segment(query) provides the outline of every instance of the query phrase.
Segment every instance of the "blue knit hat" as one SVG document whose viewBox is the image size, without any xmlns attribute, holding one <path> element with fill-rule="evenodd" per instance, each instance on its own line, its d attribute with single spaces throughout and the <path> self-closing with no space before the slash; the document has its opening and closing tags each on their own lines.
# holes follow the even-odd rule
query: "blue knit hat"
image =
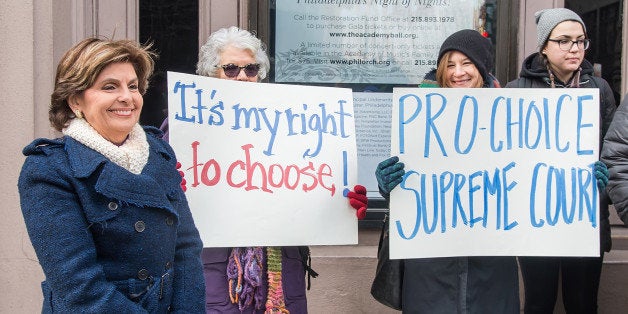
<svg viewBox="0 0 628 314">
<path fill-rule="evenodd" d="M 552 9 L 547 9 L 541 10 L 535 13 L 535 17 L 537 26 L 537 43 L 539 49 L 544 46 L 547 41 L 552 30 L 559 24 L 565 21 L 572 21 L 579 22 L 582 26 L 586 34 L 586 28 L 581 18 L 574 12 L 565 8 L 554 8 Z"/>
</svg>

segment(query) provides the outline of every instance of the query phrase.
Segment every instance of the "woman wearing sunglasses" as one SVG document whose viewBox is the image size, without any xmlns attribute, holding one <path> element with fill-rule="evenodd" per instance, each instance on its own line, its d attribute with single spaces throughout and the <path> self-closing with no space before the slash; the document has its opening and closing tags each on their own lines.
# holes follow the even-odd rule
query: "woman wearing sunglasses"
<svg viewBox="0 0 628 314">
<path fill-rule="evenodd" d="M 564 8 L 541 10 L 535 13 L 537 28 L 537 41 L 539 50 L 526 58 L 518 79 L 508 83 L 505 87 L 536 88 L 600 88 L 600 148 L 615 111 L 615 100 L 610 86 L 604 79 L 593 76 L 593 66 L 583 57 L 590 44 L 583 21 L 575 12 Z M 553 313 L 557 295 L 559 273 L 562 280 L 563 303 L 567 313 L 597 313 L 597 297 L 604 251 L 609 252 L 611 247 L 608 201 L 603 182 L 600 186 L 600 257 L 520 257 L 519 262 L 523 277 L 525 292 L 525 300 L 524 309 L 525 313 Z M 601 167 L 600 171 L 606 171 L 606 166 L 598 161 L 595 167 Z"/>
<path fill-rule="evenodd" d="M 197 74 L 205 76 L 242 81 L 257 82 L 266 77 L 268 70 L 270 66 L 268 57 L 261 41 L 249 32 L 235 27 L 221 29 L 211 34 L 206 43 L 200 48 L 199 59 L 197 66 Z"/>
<path fill-rule="evenodd" d="M 288 312 L 294 314 L 307 313 L 305 272 L 312 276 L 318 275 L 309 267 L 309 247 L 280 247 L 203 248 L 202 257 L 206 287 L 206 313 L 284 313 Z M 197 67 L 197 74 L 217 78 L 243 81 L 258 82 L 266 77 L 270 64 L 263 43 L 248 31 L 233 27 L 221 29 L 211 34 L 206 43 L 201 47 Z M 364 217 L 367 205 L 366 189 L 358 185 L 348 196 L 350 204 L 355 208 L 359 219 Z M 161 129 L 167 131 L 167 120 Z"/>
</svg>

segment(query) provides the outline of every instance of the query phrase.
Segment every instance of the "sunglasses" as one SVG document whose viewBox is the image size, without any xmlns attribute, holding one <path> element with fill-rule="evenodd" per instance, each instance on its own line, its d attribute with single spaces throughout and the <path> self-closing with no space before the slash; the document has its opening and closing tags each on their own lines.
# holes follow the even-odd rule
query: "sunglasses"
<svg viewBox="0 0 628 314">
<path fill-rule="evenodd" d="M 239 66 L 232 63 L 220 66 L 223 70 L 226 76 L 230 78 L 234 78 L 238 76 L 241 70 L 243 69 L 247 77 L 253 77 L 257 76 L 260 68 L 260 65 L 256 63 L 251 63 L 244 66 Z"/>
</svg>

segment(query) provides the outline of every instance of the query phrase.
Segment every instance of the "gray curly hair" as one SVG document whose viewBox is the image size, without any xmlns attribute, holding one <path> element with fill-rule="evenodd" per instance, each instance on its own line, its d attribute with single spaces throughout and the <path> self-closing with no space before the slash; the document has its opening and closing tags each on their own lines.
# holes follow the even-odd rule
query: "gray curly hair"
<svg viewBox="0 0 628 314">
<path fill-rule="evenodd" d="M 232 47 L 251 51 L 260 67 L 258 78 L 260 80 L 265 78 L 270 67 L 269 59 L 266 52 L 265 45 L 258 38 L 248 31 L 232 26 L 233 27 L 223 28 L 216 31 L 211 34 L 204 45 L 200 49 L 196 73 L 204 76 L 217 77 L 220 63 L 220 54 L 228 47 Z"/>
</svg>

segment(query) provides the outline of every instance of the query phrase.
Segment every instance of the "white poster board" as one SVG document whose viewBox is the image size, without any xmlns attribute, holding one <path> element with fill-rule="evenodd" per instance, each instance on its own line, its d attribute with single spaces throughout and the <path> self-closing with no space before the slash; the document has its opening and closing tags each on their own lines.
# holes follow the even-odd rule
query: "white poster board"
<svg viewBox="0 0 628 314">
<path fill-rule="evenodd" d="M 356 144 L 352 94 L 351 89 L 240 82 L 172 72 L 168 72 L 170 143 L 175 151 L 186 181 L 188 201 L 205 247 L 324 245 L 357 244 L 357 218 L 344 193 L 356 184 L 357 176 Z"/>
<path fill-rule="evenodd" d="M 393 95 L 393 113 L 391 137 L 391 154 L 399 156 L 405 167 L 404 181 L 392 191 L 390 203 L 390 258 L 408 258 L 462 256 L 599 256 L 598 204 L 599 196 L 592 168 L 599 151 L 599 93 L 597 89 L 509 89 L 395 88 Z"/>
</svg>

